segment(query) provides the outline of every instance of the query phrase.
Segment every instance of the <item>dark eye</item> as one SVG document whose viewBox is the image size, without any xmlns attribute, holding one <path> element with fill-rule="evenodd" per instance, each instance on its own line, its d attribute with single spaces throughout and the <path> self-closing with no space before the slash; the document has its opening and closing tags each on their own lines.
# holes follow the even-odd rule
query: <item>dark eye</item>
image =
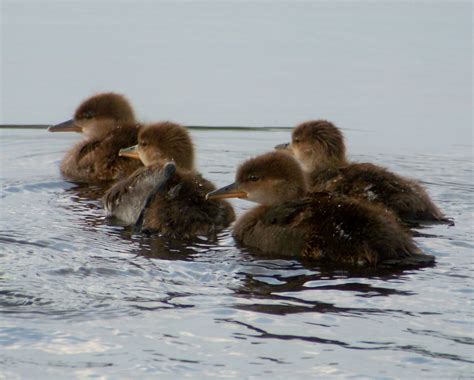
<svg viewBox="0 0 474 380">
<path fill-rule="evenodd" d="M 86 112 L 85 114 L 84 112 L 83 118 L 88 119 L 92 119 L 94 116 L 95 115 L 91 112 Z"/>
<path fill-rule="evenodd" d="M 301 141 L 302 140 L 298 137 L 294 138 L 293 139 L 293 143 L 300 143 Z"/>
<path fill-rule="evenodd" d="M 249 175 L 248 179 L 249 181 L 253 181 L 254 182 L 259 180 L 260 178 L 259 176 L 255 175 Z"/>
<path fill-rule="evenodd" d="M 146 145 L 148 144 L 144 141 L 139 142 L 139 145 L 142 147 L 148 146 Z"/>
</svg>

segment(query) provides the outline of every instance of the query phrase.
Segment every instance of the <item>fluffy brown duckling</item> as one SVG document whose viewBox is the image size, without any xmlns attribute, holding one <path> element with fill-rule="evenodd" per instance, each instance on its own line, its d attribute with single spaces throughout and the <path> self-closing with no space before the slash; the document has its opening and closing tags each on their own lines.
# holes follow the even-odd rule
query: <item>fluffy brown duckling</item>
<svg viewBox="0 0 474 380">
<path fill-rule="evenodd" d="M 395 174 L 382 167 L 368 163 L 350 163 L 347 159 L 343 134 L 337 127 L 330 122 L 322 120 L 303 122 L 293 130 L 291 144 L 280 145 L 276 147 L 290 149 L 308 175 L 310 185 L 314 191 L 326 191 L 358 198 L 384 206 L 404 222 L 440 222 L 451 223 L 431 200 L 425 189 L 418 182 Z"/>
<path fill-rule="evenodd" d="M 124 96 L 114 93 L 100 93 L 89 98 L 82 102 L 75 112 L 74 118 L 49 128 L 50 132 L 68 131 L 81 132 L 85 135 L 84 139 L 73 147 L 65 156 L 61 163 L 60 170 L 62 175 L 70 180 L 78 182 L 94 182 L 116 180 L 128 176 L 141 166 L 139 161 L 129 159 L 118 155 L 120 149 L 136 144 L 137 140 L 138 128 L 132 107 Z"/>
<path fill-rule="evenodd" d="M 161 187 L 154 198 L 146 208 L 143 217 L 143 230 L 156 231 L 166 236 L 181 238 L 191 238 L 198 235 L 211 236 L 229 225 L 236 218 L 233 209 L 227 201 L 217 201 L 207 202 L 205 197 L 207 193 L 215 189 L 214 185 L 197 173 L 194 164 L 194 147 L 188 131 L 180 125 L 169 122 L 162 122 L 141 128 L 138 137 L 138 145 L 121 150 L 121 155 L 139 159 L 146 166 L 137 170 L 129 177 L 116 183 L 109 189 L 104 197 L 104 203 L 107 216 L 116 218 L 128 225 L 136 224 L 150 193 L 156 188 Z M 163 169 L 168 162 L 173 162 L 176 167 L 176 172 L 168 172 L 163 179 Z"/>
<path fill-rule="evenodd" d="M 208 199 L 243 198 L 261 204 L 240 217 L 235 224 L 233 232 L 235 239 L 244 246 L 256 248 L 262 253 L 280 256 L 309 258 L 328 263 L 375 266 L 382 263 L 393 265 L 420 265 L 432 263 L 435 257 L 420 253 L 410 236 L 402 229 L 393 215 L 378 206 L 352 198 L 324 192 L 309 193 L 305 176 L 298 162 L 292 156 L 279 152 L 272 152 L 248 160 L 238 168 L 235 183 L 208 194 Z"/>
</svg>

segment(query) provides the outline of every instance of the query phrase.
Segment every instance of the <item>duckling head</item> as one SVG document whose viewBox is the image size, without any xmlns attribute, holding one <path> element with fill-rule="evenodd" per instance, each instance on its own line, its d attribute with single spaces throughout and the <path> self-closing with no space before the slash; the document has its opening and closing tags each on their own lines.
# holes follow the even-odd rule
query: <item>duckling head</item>
<svg viewBox="0 0 474 380">
<path fill-rule="evenodd" d="M 265 205 L 272 205 L 299 198 L 303 196 L 306 191 L 307 187 L 304 175 L 300 166 L 294 158 L 287 154 L 277 151 L 264 154 L 248 160 L 241 164 L 237 171 L 235 183 L 214 191 L 207 194 L 207 199 L 236 198 L 242 198 Z"/>
<path fill-rule="evenodd" d="M 306 171 L 311 171 L 318 167 L 336 164 L 340 164 L 346 162 L 346 152 L 344 138 L 340 130 L 335 125 L 328 121 L 324 120 L 315 120 L 313 121 L 308 121 L 298 125 L 292 132 L 292 137 L 291 148 L 296 158 L 302 163 L 303 167 Z"/>
<path fill-rule="evenodd" d="M 121 125 L 136 123 L 133 110 L 127 99 L 122 95 L 115 93 L 100 93 L 87 99 L 79 105 L 72 119 L 49 128 L 50 132 L 65 131 L 70 131 L 83 132 L 87 137 L 101 139 Z"/>
<path fill-rule="evenodd" d="M 146 167 L 157 163 L 163 165 L 167 162 L 173 161 L 179 169 L 189 171 L 194 170 L 194 148 L 190 134 L 185 128 L 175 123 L 169 122 L 161 122 L 142 127 L 139 132 L 138 137 L 138 145 L 121 150 L 119 154 L 122 156 L 126 156 L 134 158 L 139 158 Z"/>
</svg>

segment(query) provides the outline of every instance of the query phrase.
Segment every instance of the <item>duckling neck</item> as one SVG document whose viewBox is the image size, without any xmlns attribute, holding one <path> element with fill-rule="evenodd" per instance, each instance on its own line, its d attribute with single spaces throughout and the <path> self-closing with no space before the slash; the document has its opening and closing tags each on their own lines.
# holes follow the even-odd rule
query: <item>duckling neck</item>
<svg viewBox="0 0 474 380">
<path fill-rule="evenodd" d="M 309 165 L 307 164 L 303 164 L 303 168 L 306 173 L 310 173 L 321 172 L 342 167 L 348 164 L 348 162 L 345 157 L 343 158 L 332 158 L 320 159 L 312 161 Z"/>
<path fill-rule="evenodd" d="M 276 193 L 274 197 L 267 197 L 266 200 L 268 205 L 279 204 L 303 198 L 308 192 L 308 186 L 305 178 L 303 183 L 298 183 L 294 182 L 286 186 L 281 188 L 281 191 Z"/>
</svg>

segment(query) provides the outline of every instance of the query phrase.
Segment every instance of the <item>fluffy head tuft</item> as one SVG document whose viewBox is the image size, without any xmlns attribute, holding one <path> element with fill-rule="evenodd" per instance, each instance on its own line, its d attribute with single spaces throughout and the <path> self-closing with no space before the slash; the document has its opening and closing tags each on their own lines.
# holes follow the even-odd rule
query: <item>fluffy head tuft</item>
<svg viewBox="0 0 474 380">
<path fill-rule="evenodd" d="M 346 151 L 343 134 L 333 123 L 325 120 L 315 120 L 313 121 L 308 121 L 298 125 L 292 132 L 292 149 L 295 155 L 303 164 L 306 170 L 312 170 L 318 166 L 334 163 L 340 164 L 346 162 Z"/>
<path fill-rule="evenodd" d="M 264 154 L 248 160 L 241 164 L 236 175 L 236 182 L 240 189 L 248 193 L 248 199 L 263 204 L 276 204 L 303 196 L 306 191 L 306 181 L 302 169 L 296 160 L 292 157 L 284 153 L 276 151 Z"/>
<path fill-rule="evenodd" d="M 140 156 L 145 165 L 158 161 L 163 163 L 167 161 L 174 161 L 179 168 L 185 170 L 194 170 L 194 148 L 191 137 L 187 129 L 173 122 L 160 122 L 141 128 L 138 137 Z"/>
<path fill-rule="evenodd" d="M 77 120 L 104 119 L 111 119 L 120 124 L 130 124 L 135 123 L 135 117 L 133 109 L 127 99 L 122 95 L 115 93 L 100 93 L 89 98 L 82 102 L 75 112 L 74 119 Z"/>
</svg>

